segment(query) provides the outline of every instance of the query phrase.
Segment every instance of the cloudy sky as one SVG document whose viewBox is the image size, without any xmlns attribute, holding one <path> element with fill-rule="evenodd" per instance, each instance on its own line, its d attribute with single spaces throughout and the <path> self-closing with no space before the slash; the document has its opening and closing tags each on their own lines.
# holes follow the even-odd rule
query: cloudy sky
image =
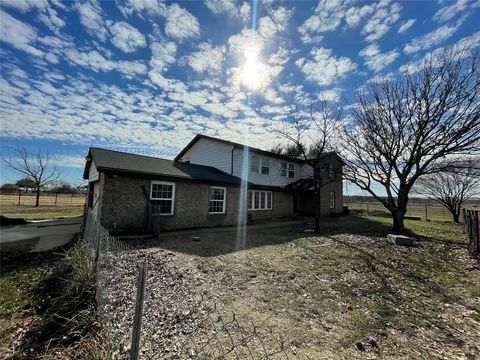
<svg viewBox="0 0 480 360">
<path fill-rule="evenodd" d="M 480 1 L 381 1 L 377 2 L 335 1 L 249 1 L 219 0 L 164 2 L 160 0 L 94 1 L 26 0 L 2 0 L 0 14 L 1 72 L 0 98 L 2 147 L 21 144 L 34 150 L 40 148 L 58 157 L 70 181 L 80 179 L 83 160 L 89 145 L 171 158 L 198 132 L 250 144 L 267 149 L 278 142 L 271 130 L 290 106 L 321 98 L 336 101 L 342 96 L 351 100 L 353 91 L 373 76 L 390 76 L 402 66 L 438 48 L 460 42 L 472 47 L 480 45 Z M 2 168 L 1 182 L 16 178 L 7 169 Z"/>
</svg>

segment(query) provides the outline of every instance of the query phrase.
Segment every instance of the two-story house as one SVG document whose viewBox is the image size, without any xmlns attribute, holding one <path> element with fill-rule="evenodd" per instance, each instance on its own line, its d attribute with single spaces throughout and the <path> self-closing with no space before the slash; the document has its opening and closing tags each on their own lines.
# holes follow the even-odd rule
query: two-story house
<svg viewBox="0 0 480 360">
<path fill-rule="evenodd" d="M 277 154 L 237 143 L 199 134 L 172 160 L 150 157 L 90 147 L 83 176 L 89 183 L 87 204 L 90 210 L 109 230 L 116 232 L 160 231 L 187 228 L 235 225 L 243 222 L 284 217 L 296 214 L 313 214 L 315 210 L 315 199 L 312 179 L 313 169 L 307 160 Z M 343 209 L 342 179 L 341 170 L 344 162 L 334 153 L 325 156 L 328 182 L 322 187 L 320 208 L 322 215 L 339 214 Z"/>
</svg>

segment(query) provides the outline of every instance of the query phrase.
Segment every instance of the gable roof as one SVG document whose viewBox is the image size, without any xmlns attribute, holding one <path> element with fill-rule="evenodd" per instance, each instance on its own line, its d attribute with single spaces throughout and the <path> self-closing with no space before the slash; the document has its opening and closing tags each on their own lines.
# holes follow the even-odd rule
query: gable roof
<svg viewBox="0 0 480 360">
<path fill-rule="evenodd" d="M 174 159 L 175 161 L 179 161 L 186 152 L 197 142 L 202 138 L 211 140 L 227 144 L 240 149 L 247 148 L 258 153 L 265 155 L 282 159 L 289 161 L 304 162 L 306 160 L 293 157 L 289 156 L 275 153 L 257 148 L 223 139 L 209 136 L 200 134 L 197 134 L 180 152 Z"/>
<path fill-rule="evenodd" d="M 83 175 L 84 179 L 88 179 L 88 173 L 93 160 L 98 170 L 116 171 L 130 173 L 161 176 L 194 180 L 240 185 L 242 180 L 239 177 L 233 176 L 213 167 L 180 162 L 159 158 L 128 153 L 92 147 L 89 151 Z"/>
</svg>

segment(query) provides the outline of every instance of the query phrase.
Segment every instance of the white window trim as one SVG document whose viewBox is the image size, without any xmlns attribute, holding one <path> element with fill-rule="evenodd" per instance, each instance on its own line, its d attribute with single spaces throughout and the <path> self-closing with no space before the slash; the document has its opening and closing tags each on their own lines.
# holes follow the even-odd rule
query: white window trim
<svg viewBox="0 0 480 360">
<path fill-rule="evenodd" d="M 273 209 L 273 203 L 274 199 L 273 198 L 273 192 L 271 191 L 257 190 L 249 190 L 249 196 L 251 197 L 250 202 L 251 200 L 251 207 L 248 208 L 248 210 L 253 211 L 268 211 Z M 261 208 L 255 209 L 255 205 L 254 201 L 255 195 L 256 192 L 261 193 L 265 193 L 265 208 Z M 268 200 L 267 202 L 268 197 L 268 193 L 272 194 L 271 195 L 271 200 L 270 207 L 266 207 L 268 206 Z M 260 194 L 259 197 L 259 201 L 260 203 L 261 196 Z"/>
<path fill-rule="evenodd" d="M 293 179 L 295 178 L 295 172 L 296 174 L 295 168 L 295 164 L 293 163 L 288 163 L 287 168 L 287 177 Z M 290 177 L 290 166 L 293 166 L 293 171 L 292 169 L 293 175 L 293 177 Z"/>
<path fill-rule="evenodd" d="M 249 172 L 254 173 L 261 173 L 261 157 L 257 155 L 251 155 L 250 157 Z M 252 169 L 253 161 L 253 157 L 256 157 L 258 159 L 257 170 L 258 171 L 253 171 Z"/>
<path fill-rule="evenodd" d="M 260 174 L 266 176 L 270 176 L 271 165 L 270 162 L 270 158 L 266 157 L 262 157 L 261 159 L 260 168 Z M 263 173 L 263 169 L 264 167 L 268 169 L 268 173 L 266 174 Z M 269 164 L 267 165 L 265 165 L 263 164 L 264 160 Z"/>
<path fill-rule="evenodd" d="M 335 192 L 330 192 L 329 195 L 329 207 L 330 209 L 334 209 L 335 207 Z"/>
<path fill-rule="evenodd" d="M 288 177 L 288 169 L 289 163 L 285 162 L 282 161 L 280 164 L 280 176 L 283 177 Z M 283 166 L 285 163 L 285 174 L 283 174 Z"/>
<path fill-rule="evenodd" d="M 209 201 L 208 205 L 210 210 L 210 203 L 211 201 L 215 201 L 219 202 L 222 201 L 222 212 L 210 212 L 209 210 L 209 214 L 225 214 L 226 210 L 227 189 L 226 187 L 225 187 L 211 186 L 210 189 L 209 197 Z M 222 200 L 215 200 L 211 199 L 211 190 L 213 189 L 223 189 L 224 191 L 224 199 Z"/>
<path fill-rule="evenodd" d="M 175 183 L 171 182 L 161 181 L 157 181 L 153 180 L 151 181 L 150 192 L 150 200 L 155 200 L 153 201 L 160 200 L 170 200 L 172 201 L 171 212 L 169 213 L 154 214 L 157 216 L 169 216 L 174 214 L 175 200 Z M 172 185 L 172 198 L 154 198 L 152 197 L 153 191 L 153 186 L 154 184 L 163 185 Z"/>
</svg>

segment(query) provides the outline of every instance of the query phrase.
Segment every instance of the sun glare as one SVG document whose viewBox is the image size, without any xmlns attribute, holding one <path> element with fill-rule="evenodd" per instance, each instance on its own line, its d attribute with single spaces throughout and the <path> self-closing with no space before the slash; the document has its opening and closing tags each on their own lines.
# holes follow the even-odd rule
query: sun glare
<svg viewBox="0 0 480 360">
<path fill-rule="evenodd" d="M 260 65 L 261 65 L 258 61 L 256 52 L 250 51 L 246 51 L 245 54 L 245 62 L 242 73 L 242 80 L 245 86 L 252 89 L 257 89 L 260 84 Z"/>
</svg>

